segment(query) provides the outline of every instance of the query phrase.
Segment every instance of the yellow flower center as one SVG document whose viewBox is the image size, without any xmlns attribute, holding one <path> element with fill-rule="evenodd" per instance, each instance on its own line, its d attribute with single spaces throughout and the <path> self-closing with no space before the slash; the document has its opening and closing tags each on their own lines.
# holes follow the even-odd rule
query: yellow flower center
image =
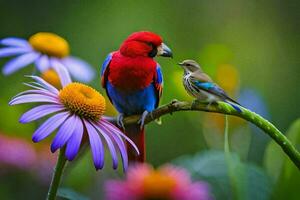
<svg viewBox="0 0 300 200">
<path fill-rule="evenodd" d="M 168 175 L 162 173 L 158 171 L 152 171 L 149 175 L 145 177 L 143 181 L 143 185 L 144 195 L 145 199 L 170 199 L 170 195 L 172 190 L 173 190 L 176 185 L 176 180 L 172 177 Z"/>
<path fill-rule="evenodd" d="M 86 119 L 97 120 L 99 120 L 105 111 L 106 105 L 104 97 L 98 92 L 94 89 L 86 85 L 79 83 L 70 83 L 61 90 L 60 89 L 59 98 L 61 102 L 69 111 L 78 115 Z"/>
<path fill-rule="evenodd" d="M 61 89 L 62 87 L 59 76 L 58 75 L 53 69 L 50 69 L 45 71 L 41 74 L 41 78 L 45 80 L 45 81 L 49 83 L 58 89 Z"/>
<path fill-rule="evenodd" d="M 66 40 L 59 36 L 55 34 L 46 32 L 40 32 L 33 35 L 29 38 L 29 42 L 34 49 L 42 53 L 47 54 L 47 55 L 61 58 L 69 55 L 69 46 Z"/>
</svg>

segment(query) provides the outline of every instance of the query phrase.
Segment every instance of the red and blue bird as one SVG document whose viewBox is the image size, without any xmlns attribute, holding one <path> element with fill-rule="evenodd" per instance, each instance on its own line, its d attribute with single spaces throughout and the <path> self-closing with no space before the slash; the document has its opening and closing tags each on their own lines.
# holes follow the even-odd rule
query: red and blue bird
<svg viewBox="0 0 300 200">
<path fill-rule="evenodd" d="M 122 120 L 124 116 L 134 115 L 138 114 L 142 116 L 138 124 L 125 127 L 125 132 L 135 143 L 139 149 L 141 155 L 136 155 L 133 149 L 129 146 L 127 147 L 129 160 L 143 162 L 145 159 L 144 122 L 146 116 L 153 110 L 158 107 L 160 98 L 162 94 L 163 84 L 163 77 L 160 65 L 152 58 L 157 56 L 172 57 L 172 53 L 169 47 L 164 44 L 162 38 L 158 35 L 154 33 L 146 31 L 132 33 L 124 42 L 123 42 L 118 50 L 109 54 L 102 65 L 101 76 L 101 83 L 107 94 L 110 100 L 119 113 L 118 120 L 118 125 L 123 126 Z"/>
</svg>

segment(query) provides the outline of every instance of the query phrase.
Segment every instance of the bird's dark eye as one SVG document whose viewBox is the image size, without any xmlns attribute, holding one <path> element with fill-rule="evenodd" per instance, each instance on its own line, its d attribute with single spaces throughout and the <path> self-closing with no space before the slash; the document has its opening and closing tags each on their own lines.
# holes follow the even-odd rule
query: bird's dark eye
<svg viewBox="0 0 300 200">
<path fill-rule="evenodd" d="M 192 66 L 190 64 L 186 64 L 186 66 Z"/>
<path fill-rule="evenodd" d="M 153 47 L 153 44 L 150 42 L 146 42 L 147 45 L 151 47 Z"/>
<path fill-rule="evenodd" d="M 146 43 L 150 48 L 151 46 L 151 50 L 148 54 L 149 57 L 155 57 L 157 53 L 157 48 L 150 42 L 146 42 Z"/>
</svg>

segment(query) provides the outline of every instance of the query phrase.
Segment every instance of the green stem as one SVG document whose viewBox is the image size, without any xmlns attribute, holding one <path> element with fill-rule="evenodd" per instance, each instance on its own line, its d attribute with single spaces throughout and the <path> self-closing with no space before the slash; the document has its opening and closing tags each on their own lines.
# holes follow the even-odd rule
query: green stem
<svg viewBox="0 0 300 200">
<path fill-rule="evenodd" d="M 285 135 L 278 130 L 274 125 L 264 118 L 256 113 L 249 110 L 241 107 L 242 111 L 243 112 L 238 112 L 229 105 L 223 102 L 219 102 L 218 105 L 219 109 L 225 113 L 226 113 L 240 117 L 254 124 L 262 130 L 272 138 L 276 143 L 280 145 L 283 150 L 289 157 L 297 167 L 300 171 L 300 154 L 297 150 Z"/>
<path fill-rule="evenodd" d="M 234 115 L 238 117 L 242 118 L 252 123 L 258 127 L 271 137 L 279 145 L 280 145 L 283 150 L 286 154 L 291 160 L 298 168 L 300 171 L 300 154 L 284 134 L 283 134 L 270 122 L 259 115 L 245 108 L 241 107 L 242 112 L 239 112 L 230 105 L 224 102 L 217 102 L 216 104 L 210 105 L 204 102 L 200 102 L 196 101 L 192 102 L 182 102 L 174 99 L 171 103 L 161 106 L 155 110 L 150 113 L 145 119 L 145 123 L 148 123 L 164 115 L 168 114 L 172 114 L 173 112 L 184 111 L 201 111 L 219 113 L 230 115 Z M 123 121 L 125 125 L 135 123 L 140 119 L 140 115 L 134 115 L 132 116 L 126 117 Z"/>
<path fill-rule="evenodd" d="M 226 156 L 227 154 L 229 158 L 230 156 L 229 143 L 228 128 L 228 117 L 229 116 L 225 115 L 225 120 L 224 135 L 224 150 Z"/>
<path fill-rule="evenodd" d="M 233 198 L 234 199 L 246 199 L 244 184 L 240 184 L 239 180 L 243 180 L 247 181 L 245 178 L 243 171 L 244 167 L 241 166 L 244 166 L 240 162 L 239 158 L 234 159 L 230 151 L 229 138 L 229 128 L 228 115 L 225 115 L 225 119 L 224 136 L 224 149 L 225 159 L 227 164 L 228 170 L 228 174 L 232 190 Z"/>
<path fill-rule="evenodd" d="M 228 169 L 228 174 L 231 186 L 231 187 L 233 190 L 233 194 L 234 198 L 232 199 L 237 199 L 238 195 L 237 196 L 238 191 L 236 187 L 234 175 L 233 170 L 234 167 L 232 163 L 230 151 L 229 144 L 228 126 L 228 117 L 229 116 L 225 115 L 225 119 L 224 134 L 224 151 L 225 159 Z"/>
<path fill-rule="evenodd" d="M 47 200 L 55 200 L 56 198 L 57 191 L 60 183 L 61 177 L 63 173 L 64 167 L 66 163 L 66 159 L 64 155 L 65 150 L 63 147 L 60 151 L 58 156 L 57 161 L 53 174 L 51 182 L 48 193 L 47 198 Z"/>
</svg>

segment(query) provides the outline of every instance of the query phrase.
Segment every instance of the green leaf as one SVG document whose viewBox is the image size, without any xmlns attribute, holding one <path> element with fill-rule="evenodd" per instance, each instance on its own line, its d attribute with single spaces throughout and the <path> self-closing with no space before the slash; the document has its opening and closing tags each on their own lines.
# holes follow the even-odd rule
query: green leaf
<svg viewBox="0 0 300 200">
<path fill-rule="evenodd" d="M 58 197 L 61 197 L 68 200 L 88 200 L 90 199 L 80 194 L 69 188 L 59 188 L 57 194 Z"/>
<path fill-rule="evenodd" d="M 228 168 L 226 163 L 225 156 L 223 151 L 210 150 L 198 154 L 194 156 L 184 156 L 177 159 L 172 163 L 174 163 L 185 168 L 190 172 L 193 179 L 198 180 L 207 181 L 211 186 L 212 191 L 216 199 L 234 199 L 232 191 L 233 190 L 232 185 L 229 178 L 228 172 Z M 254 199 L 263 200 L 270 199 L 272 186 L 269 178 L 262 169 L 251 164 L 243 163 L 240 160 L 237 154 L 231 152 L 231 161 L 233 166 L 235 179 L 235 184 L 239 185 L 236 187 L 239 191 L 236 192 L 243 195 L 243 199 Z M 241 197 L 239 194 L 237 198 Z"/>
<path fill-rule="evenodd" d="M 298 193 L 300 182 L 300 173 L 296 166 L 293 164 L 282 150 L 274 141 L 271 141 L 267 147 L 264 159 L 264 165 L 267 170 L 268 174 L 273 178 L 273 182 L 276 184 L 274 194 L 274 199 L 283 199 L 281 198 L 290 199 L 299 199 L 299 195 Z M 300 119 L 297 119 L 290 127 L 287 132 L 286 135 L 294 145 L 299 147 L 300 143 Z"/>
</svg>

